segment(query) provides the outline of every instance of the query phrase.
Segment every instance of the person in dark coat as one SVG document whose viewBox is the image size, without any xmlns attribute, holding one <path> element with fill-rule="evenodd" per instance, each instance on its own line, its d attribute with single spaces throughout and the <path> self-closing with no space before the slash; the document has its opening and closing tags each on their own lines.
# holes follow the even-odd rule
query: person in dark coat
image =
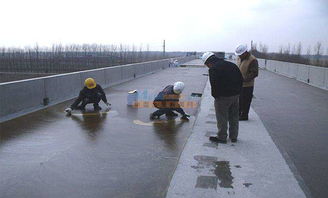
<svg viewBox="0 0 328 198">
<path fill-rule="evenodd" d="M 98 84 L 97 84 L 93 78 L 87 78 L 85 81 L 85 85 L 81 91 L 80 92 L 78 97 L 75 101 L 70 107 L 65 110 L 67 113 L 71 113 L 72 110 L 78 109 L 84 111 L 85 111 L 85 106 L 90 103 L 94 105 L 94 110 L 97 111 L 101 110 L 101 107 L 98 105 L 101 100 L 106 104 L 107 108 L 110 108 L 110 104 L 107 100 L 106 95 L 102 87 Z"/>
<path fill-rule="evenodd" d="M 228 121 L 229 123 L 229 137 L 231 140 L 231 142 L 237 142 L 238 133 L 239 127 L 239 95 L 241 91 L 243 79 L 242 75 L 238 67 L 234 63 L 224 60 L 224 53 L 217 57 L 214 53 L 210 52 L 203 53 L 202 59 L 204 63 L 209 69 L 209 78 L 211 86 L 211 92 L 212 96 L 215 100 L 214 103 L 217 121 L 218 135 L 210 137 L 210 141 L 221 143 L 227 143 L 227 137 Z"/>
<path fill-rule="evenodd" d="M 150 114 L 150 120 L 159 119 L 160 116 L 164 114 L 169 118 L 176 116 L 178 116 L 179 115 L 173 112 L 175 111 L 182 115 L 181 119 L 184 120 L 190 120 L 187 118 L 191 116 L 185 113 L 183 109 L 180 106 L 179 101 L 180 95 L 184 88 L 184 83 L 182 82 L 177 82 L 173 84 L 175 85 L 169 85 L 164 88 L 155 98 L 153 103 L 156 108 L 158 108 L 158 110 Z"/>
</svg>

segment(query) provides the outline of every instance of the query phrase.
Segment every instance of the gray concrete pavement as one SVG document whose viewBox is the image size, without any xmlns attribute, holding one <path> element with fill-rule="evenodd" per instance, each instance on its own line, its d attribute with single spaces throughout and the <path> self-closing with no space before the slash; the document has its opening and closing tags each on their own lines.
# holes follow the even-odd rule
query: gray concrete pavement
<svg viewBox="0 0 328 198">
<path fill-rule="evenodd" d="M 201 110 L 197 117 L 192 133 L 180 158 L 178 166 L 173 177 L 168 191 L 167 198 L 179 198 L 183 197 L 206 198 L 218 197 L 255 198 L 257 197 L 262 198 L 300 198 L 305 196 L 293 174 L 263 125 L 261 121 L 255 112 L 251 109 L 249 122 L 240 122 L 240 131 L 237 143 L 219 144 L 211 143 L 207 137 L 215 134 L 217 130 L 213 103 L 213 99 L 210 94 L 210 85 L 208 83 L 205 89 L 200 109 Z"/>
<path fill-rule="evenodd" d="M 193 101 L 198 103 L 199 98 L 189 98 L 192 92 L 202 93 L 208 77 L 201 75 L 206 72 L 206 68 L 175 68 L 166 70 L 115 86 L 105 91 L 112 104 L 112 110 L 106 114 L 76 115 L 69 117 L 65 117 L 63 110 L 73 102 L 67 102 L 33 113 L 0 124 L 1 131 L 0 136 L 0 198 L 13 197 L 17 198 L 22 197 L 28 198 L 47 197 L 98 197 L 164 197 L 182 149 L 190 134 L 197 108 L 185 108 L 186 112 L 192 115 L 190 122 L 181 122 L 179 118 L 175 120 L 154 123 L 149 121 L 149 115 L 155 108 L 136 108 L 126 107 L 127 92 L 134 89 L 139 89 L 141 100 L 147 101 L 152 100 L 163 87 L 178 80 L 186 82 L 183 101 Z"/>
<path fill-rule="evenodd" d="M 319 88 L 313 87 L 298 81 L 263 70 L 261 70 L 255 84 L 255 98 L 252 105 L 255 110 L 263 121 L 265 126 L 292 168 L 295 174 L 303 185 L 306 190 L 308 188 L 314 198 L 324 198 L 328 197 L 328 189 L 326 185 L 328 181 L 328 143 L 328 92 Z"/>
<path fill-rule="evenodd" d="M 73 101 L 68 101 L 52 107 L 0 124 L 0 197 L 165 197 L 169 185 L 168 197 L 306 197 L 327 197 L 326 185 L 328 176 L 327 144 L 328 94 L 324 91 L 285 77 L 261 70 L 255 86 L 255 97 L 252 105 L 255 111 L 251 110 L 249 122 L 240 122 L 240 131 L 239 142 L 235 144 L 218 145 L 208 142 L 208 136 L 216 132 L 216 124 L 212 102 L 208 85 L 204 95 L 200 112 L 195 123 L 195 116 L 198 108 L 186 108 L 187 113 L 193 115 L 190 122 L 186 123 L 179 120 L 150 122 L 147 116 L 156 109 L 148 108 L 137 109 L 126 106 L 127 92 L 133 89 L 139 89 L 141 101 L 149 101 L 167 84 L 182 79 L 186 84 L 183 101 L 199 102 L 199 98 L 189 97 L 192 92 L 202 93 L 207 80 L 207 68 L 170 68 L 105 90 L 114 107 L 108 113 L 83 115 L 77 112 L 73 117 L 64 117 L 63 109 Z M 196 60 L 188 64 L 197 67 L 201 66 L 200 60 Z M 171 177 L 175 170 L 174 176 L 171 182 Z M 184 150 L 179 161 L 180 153 Z"/>
</svg>

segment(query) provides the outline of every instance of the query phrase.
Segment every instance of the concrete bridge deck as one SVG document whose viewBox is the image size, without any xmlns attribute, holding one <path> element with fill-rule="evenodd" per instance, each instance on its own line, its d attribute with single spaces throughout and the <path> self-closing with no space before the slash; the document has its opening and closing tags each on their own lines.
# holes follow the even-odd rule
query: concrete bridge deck
<svg viewBox="0 0 328 198">
<path fill-rule="evenodd" d="M 240 142 L 234 145 L 213 145 L 208 142 L 207 135 L 216 130 L 211 104 L 208 89 L 202 100 L 201 114 L 197 117 L 198 108 L 189 108 L 185 110 L 193 116 L 190 122 L 168 121 L 153 123 L 149 121 L 148 116 L 155 109 L 149 108 L 134 109 L 126 106 L 126 97 L 129 90 L 138 89 L 146 101 L 150 99 L 167 84 L 180 80 L 186 82 L 185 96 L 182 100 L 200 102 L 199 98 L 189 97 L 192 92 L 203 93 L 207 78 L 207 68 L 195 67 L 200 61 L 192 61 L 192 67 L 166 69 L 160 72 L 111 87 L 105 90 L 113 106 L 108 114 L 83 116 L 78 114 L 72 117 L 65 117 L 62 110 L 73 101 L 68 101 L 52 107 L 0 124 L 0 197 L 165 197 L 169 186 L 168 197 L 212 197 L 216 195 L 223 197 L 286 197 L 327 197 L 328 193 L 325 185 L 328 181 L 328 159 L 327 131 L 328 109 L 328 92 L 262 69 L 256 82 L 252 113 L 249 122 L 241 122 Z M 212 170 L 207 169 L 211 175 L 199 175 L 204 170 L 196 169 L 197 163 L 208 158 L 196 157 L 205 155 L 204 150 L 222 161 L 230 161 L 230 170 L 224 163 L 222 168 L 232 177 L 212 175 Z M 176 177 L 185 170 L 179 167 L 182 163 L 193 172 Z M 226 184 L 232 179 L 234 189 L 221 187 L 220 182 Z M 207 182 L 208 177 L 201 177 L 199 185 L 196 189 L 197 180 L 196 176 L 210 176 L 211 181 Z M 267 179 L 265 183 L 261 183 L 260 175 Z M 209 121 L 203 126 L 196 123 L 202 121 Z M 183 191 L 196 192 L 192 194 L 184 194 Z M 199 129 L 206 127 L 205 133 Z M 214 187 L 206 189 L 199 186 Z M 175 173 L 173 181 L 170 177 Z M 189 176 L 196 178 L 188 180 Z M 280 179 L 281 183 L 274 185 Z M 177 171 L 174 170 L 179 162 Z M 197 189 L 202 191 L 199 195 Z M 213 181 L 218 183 L 213 186 Z"/>
<path fill-rule="evenodd" d="M 192 115 L 190 122 L 182 122 L 177 117 L 176 121 L 172 121 L 154 124 L 149 121 L 149 115 L 155 108 L 141 108 L 137 109 L 126 106 L 127 92 L 136 88 L 140 92 L 141 100 L 152 101 L 156 94 L 167 85 L 178 81 L 184 81 L 186 86 L 183 101 L 191 100 L 198 103 L 201 98 L 189 97 L 192 92 L 202 93 L 208 77 L 201 74 L 208 72 L 205 68 L 172 68 L 159 72 L 106 89 L 107 96 L 112 104 L 112 108 L 109 114 L 65 117 L 64 110 L 72 101 L 65 102 L 55 106 L 15 119 L 0 124 L 1 128 L 0 138 L 0 197 L 72 197 L 164 197 L 182 149 L 190 134 L 197 108 L 185 108 L 186 112 Z"/>
</svg>

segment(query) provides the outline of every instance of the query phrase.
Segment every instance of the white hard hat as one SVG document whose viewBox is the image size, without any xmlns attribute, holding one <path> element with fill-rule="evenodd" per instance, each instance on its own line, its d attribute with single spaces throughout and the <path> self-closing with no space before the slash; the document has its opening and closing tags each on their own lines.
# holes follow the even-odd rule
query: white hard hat
<svg viewBox="0 0 328 198">
<path fill-rule="evenodd" d="M 173 87 L 173 91 L 175 94 L 179 94 L 183 91 L 184 87 L 184 83 L 179 81 L 177 82 L 175 82 Z"/>
<path fill-rule="evenodd" d="M 241 55 L 247 51 L 247 45 L 245 44 L 241 44 L 237 46 L 235 50 L 235 55 L 239 56 L 240 55 Z"/>
<path fill-rule="evenodd" d="M 212 52 L 205 52 L 202 56 L 202 60 L 204 64 L 208 59 L 209 58 L 214 55 L 216 55 Z"/>
</svg>

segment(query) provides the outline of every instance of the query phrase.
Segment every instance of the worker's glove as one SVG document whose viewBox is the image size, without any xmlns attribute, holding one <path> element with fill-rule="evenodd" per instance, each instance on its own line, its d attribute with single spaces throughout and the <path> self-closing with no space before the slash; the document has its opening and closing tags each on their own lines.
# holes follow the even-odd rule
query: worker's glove
<svg viewBox="0 0 328 198">
<path fill-rule="evenodd" d="M 181 120 L 188 121 L 189 121 L 189 118 L 187 118 L 191 116 L 187 114 L 183 114 L 185 115 L 182 115 Z"/>
<path fill-rule="evenodd" d="M 108 101 L 106 104 L 106 110 L 110 110 L 111 106 L 111 105 Z"/>
<path fill-rule="evenodd" d="M 66 114 L 67 113 L 71 113 L 72 112 L 72 108 L 69 107 L 65 109 Z"/>
</svg>

